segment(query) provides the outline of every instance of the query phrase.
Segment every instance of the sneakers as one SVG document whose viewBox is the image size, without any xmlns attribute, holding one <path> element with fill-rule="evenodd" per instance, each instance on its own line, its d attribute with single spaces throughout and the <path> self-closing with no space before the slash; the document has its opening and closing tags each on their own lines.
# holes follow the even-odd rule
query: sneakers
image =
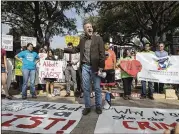
<svg viewBox="0 0 179 134">
<path fill-rule="evenodd" d="M 96 113 L 98 114 L 102 114 L 102 110 L 101 107 L 96 107 Z"/>
<path fill-rule="evenodd" d="M 66 97 L 70 97 L 70 93 L 68 93 L 64 96 Z"/>
<path fill-rule="evenodd" d="M 152 100 L 154 100 L 154 97 L 152 96 L 147 97 Z"/>
<path fill-rule="evenodd" d="M 128 100 L 133 100 L 133 98 L 130 94 L 128 97 Z"/>
<path fill-rule="evenodd" d="M 25 100 L 27 99 L 27 96 L 22 96 L 22 99 Z"/>
<path fill-rule="evenodd" d="M 91 108 L 84 108 L 82 112 L 83 115 L 86 115 L 90 113 L 91 112 Z"/>
<path fill-rule="evenodd" d="M 126 95 L 122 98 L 125 100 L 133 100 L 133 97 L 130 95 Z"/>
<path fill-rule="evenodd" d="M 83 115 L 87 115 L 91 112 L 91 108 L 84 108 L 82 112 Z M 97 114 L 102 114 L 102 110 L 101 107 L 96 107 L 96 110 L 95 110 Z"/>
<path fill-rule="evenodd" d="M 124 96 L 123 97 L 124 100 L 128 100 L 128 96 L 126 95 Z"/>
<path fill-rule="evenodd" d="M 140 99 L 146 99 L 146 96 L 140 96 Z"/>
<path fill-rule="evenodd" d="M 55 94 L 52 93 L 51 96 L 54 97 L 55 97 Z"/>
<path fill-rule="evenodd" d="M 36 99 L 38 97 L 35 95 L 33 95 L 32 98 Z"/>
</svg>

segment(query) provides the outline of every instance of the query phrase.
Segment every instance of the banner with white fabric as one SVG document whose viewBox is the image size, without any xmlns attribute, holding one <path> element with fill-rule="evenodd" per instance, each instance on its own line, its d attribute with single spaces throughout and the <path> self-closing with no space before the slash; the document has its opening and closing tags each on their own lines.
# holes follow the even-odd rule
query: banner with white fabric
<svg viewBox="0 0 179 134">
<path fill-rule="evenodd" d="M 2 48 L 6 50 L 7 51 L 13 51 L 13 36 L 9 35 L 2 35 L 2 39 L 1 37 L 2 41 L 1 44 L 2 42 Z"/>
<path fill-rule="evenodd" d="M 153 53 L 139 53 L 136 55 L 136 59 L 142 64 L 142 68 L 141 72 L 138 73 L 138 80 L 142 80 L 154 82 L 165 83 L 175 84 L 179 84 L 179 56 L 176 56 L 174 55 L 161 58 L 159 58 Z"/>
<path fill-rule="evenodd" d="M 66 133 L 64 134 L 69 133 L 76 127 L 80 120 L 82 116 L 81 112 L 82 112 L 83 105 L 79 104 L 54 103 L 50 102 L 44 102 L 28 101 L 2 100 L 2 104 L 1 109 L 2 107 L 1 120 L 1 128 L 2 130 L 21 131 L 31 133 L 46 133 L 50 134 L 61 133 L 59 134 Z"/>
<path fill-rule="evenodd" d="M 179 120 L 179 110 L 175 109 L 164 109 L 144 108 L 129 107 L 123 106 L 114 106 L 114 107 L 108 110 L 104 110 L 102 114 L 99 116 L 94 133 L 97 134 L 115 134 L 113 133 L 120 134 L 118 133 L 125 134 L 129 134 L 127 133 L 134 134 L 150 134 L 154 133 L 156 134 L 163 133 L 165 129 L 170 129 L 174 128 Z"/>
</svg>

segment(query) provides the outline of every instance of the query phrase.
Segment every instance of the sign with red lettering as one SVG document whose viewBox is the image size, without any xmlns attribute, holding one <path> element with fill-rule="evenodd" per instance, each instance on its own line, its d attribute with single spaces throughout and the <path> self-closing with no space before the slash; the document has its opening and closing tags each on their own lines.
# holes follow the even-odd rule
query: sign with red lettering
<svg viewBox="0 0 179 134">
<path fill-rule="evenodd" d="M 139 71 L 140 72 L 142 68 L 142 67 L 141 63 L 139 61 L 135 60 L 121 60 L 120 65 L 122 69 L 130 75 L 136 77 Z"/>
<path fill-rule="evenodd" d="M 64 62 L 60 61 L 44 60 L 40 60 L 39 73 L 39 79 L 49 78 L 53 78 L 62 79 L 63 75 L 63 69 L 62 71 L 63 63 Z"/>
<path fill-rule="evenodd" d="M 3 100 L 2 102 L 1 125 L 2 130 L 20 131 L 34 133 L 60 133 L 58 134 L 70 133 L 76 126 L 79 122 L 82 116 L 81 111 L 82 113 L 83 105 L 77 104 L 54 103 L 49 102 L 45 102 L 25 101 L 13 101 Z"/>
<path fill-rule="evenodd" d="M 94 134 L 100 133 L 102 134 L 107 133 L 105 134 L 114 133 L 119 133 L 142 134 L 163 133 L 165 129 L 170 129 L 174 128 L 179 121 L 179 110 L 177 109 L 164 109 L 144 108 L 129 107 L 121 106 L 114 106 L 114 107 L 108 110 L 103 111 L 103 113 L 99 116 L 95 130 Z"/>
</svg>

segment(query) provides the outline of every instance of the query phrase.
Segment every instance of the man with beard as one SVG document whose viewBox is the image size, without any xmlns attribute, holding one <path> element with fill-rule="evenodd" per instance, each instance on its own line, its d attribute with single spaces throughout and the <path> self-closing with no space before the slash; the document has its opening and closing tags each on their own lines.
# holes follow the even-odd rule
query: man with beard
<svg viewBox="0 0 179 134">
<path fill-rule="evenodd" d="M 90 93 L 91 81 L 92 79 L 95 93 L 95 95 L 96 113 L 99 114 L 103 113 L 102 112 L 101 106 L 102 102 L 102 97 L 100 85 L 101 79 L 98 75 L 100 73 L 101 73 L 105 65 L 105 53 L 104 44 L 102 39 L 100 36 L 93 34 L 93 28 L 91 23 L 87 22 L 83 24 L 83 27 L 85 32 L 85 36 L 80 39 L 80 42 L 78 46 L 71 49 L 67 48 L 63 50 L 65 51 L 63 52 L 76 53 L 80 52 L 80 63 L 82 71 L 82 83 L 83 87 L 84 95 L 85 108 L 82 113 L 85 115 L 89 114 L 91 110 L 90 97 Z"/>
</svg>

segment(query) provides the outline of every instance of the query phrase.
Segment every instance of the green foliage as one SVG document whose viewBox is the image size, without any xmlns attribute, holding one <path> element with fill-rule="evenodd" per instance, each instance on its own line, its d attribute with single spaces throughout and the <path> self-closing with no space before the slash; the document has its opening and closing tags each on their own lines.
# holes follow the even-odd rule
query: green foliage
<svg viewBox="0 0 179 134">
<path fill-rule="evenodd" d="M 145 37 L 148 40 L 154 45 L 155 45 L 157 41 L 162 40 L 162 38 L 163 34 L 173 30 L 177 27 L 179 27 L 179 2 L 175 1 L 161 1 L 163 2 L 157 1 L 127 1 L 114 1 L 108 2 L 104 1 L 100 2 L 98 2 L 99 16 L 90 17 L 88 20 L 93 19 L 96 30 L 99 33 L 106 39 L 109 41 L 109 37 L 113 37 L 113 42 L 116 44 L 122 45 L 131 41 L 131 39 L 137 35 L 140 39 L 142 43 L 144 43 L 142 39 Z"/>
<path fill-rule="evenodd" d="M 13 28 L 10 30 L 10 34 L 15 35 L 16 35 L 15 39 L 20 38 L 21 35 L 28 36 L 32 36 L 37 37 L 37 41 L 41 44 L 48 43 L 50 39 L 51 38 L 55 35 L 62 35 L 65 31 L 76 31 L 75 19 L 74 18 L 70 18 L 67 16 L 65 16 L 64 12 L 72 8 L 75 8 L 77 13 L 81 13 L 80 12 L 81 9 L 85 10 L 85 7 L 83 7 L 85 3 L 84 2 L 76 1 L 62 1 L 64 2 L 58 1 L 2 1 L 1 5 L 2 13 L 2 23 L 10 25 Z"/>
</svg>

